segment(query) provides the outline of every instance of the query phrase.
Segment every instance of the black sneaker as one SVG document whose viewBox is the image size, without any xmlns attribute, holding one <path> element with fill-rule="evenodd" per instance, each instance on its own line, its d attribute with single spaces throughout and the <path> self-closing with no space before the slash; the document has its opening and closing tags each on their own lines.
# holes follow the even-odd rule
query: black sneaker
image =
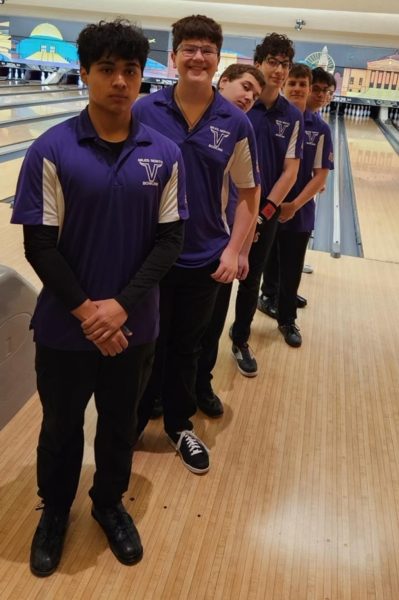
<svg viewBox="0 0 399 600">
<path fill-rule="evenodd" d="M 138 531 L 135 526 L 131 517 L 125 509 L 122 503 L 118 503 L 117 505 L 109 507 L 97 507 L 93 505 L 91 513 L 94 519 L 99 523 L 106 535 L 109 543 L 110 548 L 118 560 L 125 565 L 131 565 L 140 561 L 143 555 L 143 549 Z"/>
<path fill-rule="evenodd" d="M 282 334 L 287 344 L 293 347 L 300 347 L 302 343 L 302 339 L 300 331 L 295 322 L 285 325 L 279 325 L 278 329 Z"/>
<path fill-rule="evenodd" d="M 239 345 L 232 343 L 232 353 L 236 361 L 238 369 L 243 376 L 251 377 L 255 377 L 258 372 L 257 363 L 253 353 L 248 343 L 244 343 Z"/>
<path fill-rule="evenodd" d="M 217 418 L 223 415 L 224 411 L 223 405 L 219 397 L 210 389 L 209 391 L 197 392 L 197 405 L 203 413 L 212 418 Z"/>
<path fill-rule="evenodd" d="M 184 430 L 173 434 L 167 434 L 170 442 L 179 454 L 184 465 L 192 472 L 198 474 L 202 474 L 208 471 L 210 466 L 209 461 L 209 450 L 201 440 L 196 436 L 192 430 Z"/>
<path fill-rule="evenodd" d="M 163 409 L 162 398 L 160 397 L 156 397 L 154 401 L 154 403 L 151 414 L 149 418 L 152 420 L 156 420 L 157 419 L 163 415 Z"/>
<path fill-rule="evenodd" d="M 30 557 L 30 568 L 32 573 L 39 577 L 45 577 L 51 575 L 56 570 L 61 558 L 66 531 L 68 523 L 69 511 L 65 510 L 58 510 L 52 507 L 44 507 L 40 520 L 32 541 Z"/>
<path fill-rule="evenodd" d="M 268 297 L 263 294 L 259 296 L 257 303 L 257 309 L 272 318 L 277 320 L 277 307 L 275 299 L 276 298 Z"/>
<path fill-rule="evenodd" d="M 307 305 L 307 299 L 299 295 L 297 295 L 296 298 L 296 302 L 297 308 L 305 308 Z"/>
</svg>

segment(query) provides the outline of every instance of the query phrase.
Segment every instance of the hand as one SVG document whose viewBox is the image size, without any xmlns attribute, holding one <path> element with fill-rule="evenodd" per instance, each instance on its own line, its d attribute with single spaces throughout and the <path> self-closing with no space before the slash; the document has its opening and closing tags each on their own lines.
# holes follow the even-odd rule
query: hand
<svg viewBox="0 0 399 600">
<path fill-rule="evenodd" d="M 238 259 L 238 264 L 237 279 L 239 280 L 243 280 L 247 277 L 249 270 L 248 253 L 243 253 L 245 254 L 239 254 Z"/>
<path fill-rule="evenodd" d="M 238 268 L 238 253 L 232 250 L 228 245 L 223 252 L 220 258 L 220 263 L 217 269 L 211 276 L 212 278 L 221 283 L 228 283 L 232 282 L 235 278 L 237 274 Z"/>
<path fill-rule="evenodd" d="M 113 357 L 122 352 L 128 347 L 128 341 L 122 331 L 118 330 L 107 339 L 103 342 L 94 342 L 94 343 L 100 351 L 103 356 L 109 356 Z"/>
<path fill-rule="evenodd" d="M 97 310 L 93 315 L 83 321 L 81 326 L 87 339 L 95 343 L 103 343 L 115 333 L 119 330 L 126 320 L 128 315 L 121 305 L 115 299 L 107 299 L 105 300 L 94 300 L 93 302 L 96 306 Z"/>
<path fill-rule="evenodd" d="M 294 203 L 295 202 L 285 202 L 287 203 L 282 203 L 280 206 L 280 214 L 278 220 L 281 224 L 282 223 L 286 222 L 293 218 L 296 212 L 296 207 Z"/>
</svg>

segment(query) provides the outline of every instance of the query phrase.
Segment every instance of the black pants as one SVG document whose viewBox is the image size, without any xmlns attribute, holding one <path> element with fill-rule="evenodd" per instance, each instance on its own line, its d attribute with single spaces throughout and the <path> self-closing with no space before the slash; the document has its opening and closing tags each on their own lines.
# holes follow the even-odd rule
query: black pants
<svg viewBox="0 0 399 600">
<path fill-rule="evenodd" d="M 36 349 L 36 366 L 38 390 L 43 410 L 43 417 L 37 452 L 37 471 L 39 494 L 46 505 L 69 509 L 75 497 L 81 471 L 84 443 L 84 413 L 90 397 L 94 393 L 98 416 L 94 449 L 96 466 L 93 485 L 89 493 L 94 503 L 99 506 L 110 506 L 120 501 L 129 484 L 137 422 L 137 404 L 143 392 L 151 370 L 154 350 L 154 343 L 131 348 L 114 357 L 104 357 L 98 352 L 56 350 L 37 344 Z"/>
<path fill-rule="evenodd" d="M 310 236 L 310 232 L 298 232 L 281 229 L 279 228 L 271 251 L 265 264 L 263 273 L 262 294 L 269 297 L 273 297 L 277 300 L 278 316 L 278 321 L 280 325 L 292 323 L 297 318 L 297 302 L 296 298 L 301 279 L 306 251 Z"/>
<path fill-rule="evenodd" d="M 256 310 L 260 284 L 262 273 L 276 234 L 278 223 L 279 210 L 278 209 L 272 219 L 257 226 L 254 242 L 251 247 L 249 255 L 249 272 L 246 279 L 240 282 L 237 294 L 235 310 L 235 319 L 232 332 L 233 342 L 240 345 L 248 341 L 252 322 Z"/>
<path fill-rule="evenodd" d="M 232 288 L 232 284 L 221 284 L 218 291 L 212 316 L 201 342 L 202 350 L 198 362 L 198 366 L 196 384 L 196 390 L 197 394 L 206 394 L 212 393 L 211 381 L 212 379 L 212 371 L 216 364 L 219 344 L 219 340 L 222 334 L 228 310 Z"/>
<path fill-rule="evenodd" d="M 197 410 L 195 388 L 198 360 L 201 350 L 201 341 L 212 315 L 219 284 L 209 276 L 216 270 L 218 262 L 203 268 L 188 269 L 174 266 L 163 279 L 160 286 L 160 310 L 161 324 L 160 335 L 157 342 L 154 365 L 148 385 L 139 405 L 138 420 L 138 433 L 144 429 L 148 421 L 156 397 L 161 397 L 164 410 L 164 424 L 166 432 L 173 433 L 194 427 L 189 419 Z"/>
</svg>

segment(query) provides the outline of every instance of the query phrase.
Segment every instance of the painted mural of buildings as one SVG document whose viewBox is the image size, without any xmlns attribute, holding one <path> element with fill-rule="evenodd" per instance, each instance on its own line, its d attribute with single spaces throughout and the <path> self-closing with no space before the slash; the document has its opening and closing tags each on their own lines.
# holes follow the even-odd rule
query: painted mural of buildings
<svg viewBox="0 0 399 600">
<path fill-rule="evenodd" d="M 366 98 L 379 99 L 384 100 L 399 101 L 399 51 L 395 53 L 367 63 L 367 69 L 349 68 L 344 68 L 341 91 L 341 96 L 350 96 L 355 97 L 360 96 Z"/>
</svg>

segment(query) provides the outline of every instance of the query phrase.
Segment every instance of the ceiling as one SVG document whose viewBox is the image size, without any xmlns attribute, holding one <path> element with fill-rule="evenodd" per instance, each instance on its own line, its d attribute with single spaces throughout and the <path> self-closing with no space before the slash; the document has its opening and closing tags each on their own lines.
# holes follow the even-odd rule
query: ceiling
<svg viewBox="0 0 399 600">
<path fill-rule="evenodd" d="M 168 29 L 175 19 L 192 14 L 205 14 L 221 23 L 225 34 L 262 37 L 267 33 L 273 31 L 285 33 L 295 40 L 344 43 L 395 48 L 399 48 L 399 0 L 314 0 L 249 0 L 244 5 L 236 0 L 220 0 L 216 2 L 205 0 L 198 2 L 191 0 L 151 0 L 147 2 L 135 0 L 46 0 L 7 0 L 0 8 L 0 14 L 37 17 L 49 19 L 61 19 L 90 22 L 122 16 L 130 18 L 145 27 Z M 297 18 L 303 19 L 306 24 L 300 32 L 293 29 Z"/>
</svg>

